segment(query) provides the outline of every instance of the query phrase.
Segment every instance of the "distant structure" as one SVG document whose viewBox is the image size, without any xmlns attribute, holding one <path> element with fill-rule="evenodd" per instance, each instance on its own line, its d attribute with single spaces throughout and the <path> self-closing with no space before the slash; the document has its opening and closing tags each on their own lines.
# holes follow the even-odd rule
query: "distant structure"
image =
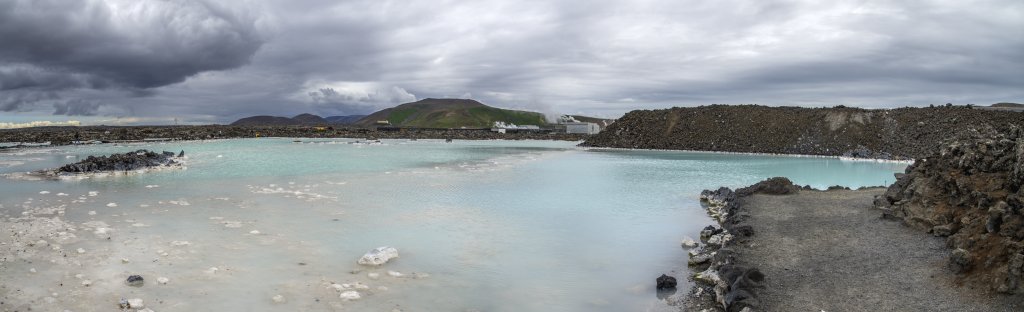
<svg viewBox="0 0 1024 312">
<path fill-rule="evenodd" d="M 598 124 L 589 122 L 572 122 L 570 123 L 564 123 L 566 129 L 566 133 L 575 134 L 597 134 L 602 130 Z"/>
<path fill-rule="evenodd" d="M 568 115 L 564 115 L 558 118 L 558 123 L 565 126 L 566 133 L 575 134 L 598 134 L 601 130 L 601 126 L 596 123 L 588 122 L 581 122 L 576 119 L 572 116 Z"/>
</svg>

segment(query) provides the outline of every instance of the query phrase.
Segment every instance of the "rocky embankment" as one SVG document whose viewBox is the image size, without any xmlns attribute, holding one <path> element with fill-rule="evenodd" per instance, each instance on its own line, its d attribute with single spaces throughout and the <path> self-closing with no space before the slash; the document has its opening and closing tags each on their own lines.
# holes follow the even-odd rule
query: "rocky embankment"
<svg viewBox="0 0 1024 312">
<path fill-rule="evenodd" d="M 946 237 L 946 244 L 950 248 L 949 265 L 965 282 L 1003 293 L 1024 294 L 1024 135 L 1019 128 L 1006 133 L 973 133 L 968 137 L 946 144 L 936 152 L 918 160 L 902 174 L 897 174 L 897 181 L 881 196 L 875 200 L 875 205 L 884 210 L 887 216 L 904 220 L 906 224 L 940 237 Z"/>
<path fill-rule="evenodd" d="M 386 139 L 439 139 L 472 140 L 504 139 L 513 140 L 556 140 L 579 141 L 585 139 L 588 135 L 578 134 L 530 132 L 516 133 L 499 133 L 484 129 L 390 129 L 294 126 L 238 126 L 207 125 L 203 126 L 144 126 L 122 127 L 98 126 L 68 127 L 45 127 L 18 129 L 0 129 L 0 142 L 50 142 L 54 145 L 66 145 L 75 142 L 109 142 L 155 140 L 194 140 L 271 137 L 318 138 L 363 138 Z"/>
<path fill-rule="evenodd" d="M 55 169 L 41 171 L 37 173 L 46 176 L 54 176 L 108 172 L 121 172 L 134 171 L 157 167 L 163 167 L 180 166 L 180 163 L 175 160 L 184 157 L 184 150 L 177 154 L 167 151 L 161 153 L 145 150 L 136 151 L 120 154 L 115 154 L 108 156 L 90 156 L 83 160 L 78 162 L 65 165 Z"/>
<path fill-rule="evenodd" d="M 906 108 L 886 110 L 873 110 L 843 107 L 827 108 L 771 107 L 754 105 L 713 105 L 700 107 L 632 111 L 602 132 L 586 139 L 582 146 L 603 147 L 765 153 L 798 154 L 888 159 L 915 159 L 930 155 L 951 134 L 974 130 L 1006 133 L 1013 125 L 1024 126 L 1024 113 L 1018 112 L 975 109 L 957 106 L 950 107 Z"/>
<path fill-rule="evenodd" d="M 799 188 L 785 178 L 772 178 L 735 191 L 724 187 L 714 191 L 705 190 L 700 197 L 708 212 L 719 224 L 706 227 L 701 233 L 701 244 L 689 252 L 689 264 L 697 273 L 693 277 L 696 284 L 684 305 L 687 311 L 756 311 L 759 307 L 757 292 L 763 287 L 764 275 L 756 268 L 738 264 L 732 245 L 743 244 L 755 234 L 750 225 L 739 225 L 745 218 L 737 199 L 755 194 L 785 195 L 798 192 Z"/>
</svg>

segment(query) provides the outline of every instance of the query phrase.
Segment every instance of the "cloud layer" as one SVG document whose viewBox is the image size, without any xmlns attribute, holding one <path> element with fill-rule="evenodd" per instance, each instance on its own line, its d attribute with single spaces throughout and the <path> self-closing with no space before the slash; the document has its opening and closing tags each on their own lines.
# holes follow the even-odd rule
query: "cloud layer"
<svg viewBox="0 0 1024 312">
<path fill-rule="evenodd" d="M 201 1 L 103 1 L 19 0 L 0 2 L 0 36 L 3 40 L 0 51 L 0 107 L 7 111 L 20 109 L 22 105 L 45 99 L 54 99 L 60 91 L 76 89 L 105 89 L 124 91 L 129 95 L 145 95 L 152 89 L 181 82 L 200 72 L 235 68 L 247 64 L 262 42 L 255 29 L 253 21 L 215 4 Z M 58 113 L 76 113 L 66 103 L 58 107 Z M 29 94 L 49 94 L 42 97 Z"/>
<path fill-rule="evenodd" d="M 3 2 L 0 12 L 0 110 L 23 115 L 45 111 L 63 115 L 174 116 L 197 122 L 228 122 L 239 117 L 258 114 L 292 115 L 306 111 L 326 115 L 359 114 L 420 98 L 472 96 L 494 106 L 612 117 L 633 109 L 724 103 L 755 103 L 785 105 L 886 107 L 950 102 L 984 104 L 1024 100 L 1024 3 L 1012 0 L 950 1 L 673 1 L 669 0 L 597 1 L 460 1 L 298 0 L 254 4 L 248 1 L 73 1 L 36 0 Z"/>
</svg>

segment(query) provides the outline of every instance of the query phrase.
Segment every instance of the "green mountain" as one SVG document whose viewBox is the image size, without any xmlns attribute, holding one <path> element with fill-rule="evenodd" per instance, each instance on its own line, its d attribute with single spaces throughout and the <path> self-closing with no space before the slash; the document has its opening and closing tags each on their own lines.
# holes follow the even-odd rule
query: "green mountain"
<svg viewBox="0 0 1024 312">
<path fill-rule="evenodd" d="M 474 100 L 464 99 L 437 99 L 429 98 L 414 102 L 403 104 L 376 112 L 365 117 L 355 123 L 355 125 L 366 126 L 376 125 L 380 121 L 388 121 L 393 126 L 433 128 L 482 128 L 491 127 L 495 121 L 499 121 L 521 125 L 543 125 L 547 123 L 542 113 L 502 109 L 488 106 Z"/>
</svg>

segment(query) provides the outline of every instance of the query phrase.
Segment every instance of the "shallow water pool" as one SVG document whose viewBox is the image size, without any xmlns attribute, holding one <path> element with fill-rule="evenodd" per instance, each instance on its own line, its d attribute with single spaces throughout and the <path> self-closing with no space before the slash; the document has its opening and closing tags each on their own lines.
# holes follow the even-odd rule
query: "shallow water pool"
<svg viewBox="0 0 1024 312">
<path fill-rule="evenodd" d="M 466 311 L 659 311 L 672 309 L 655 296 L 654 278 L 665 272 L 686 279 L 686 252 L 678 245 L 683 236 L 697 237 L 700 228 L 712 222 L 698 205 L 700 190 L 722 186 L 741 187 L 772 176 L 785 176 L 800 184 L 823 188 L 834 184 L 855 187 L 888 184 L 907 164 L 848 161 L 828 158 L 575 148 L 575 142 L 527 141 L 488 141 L 384 140 L 378 145 L 343 139 L 319 140 L 270 138 L 142 144 L 74 146 L 0 151 L 0 197 L 0 259 L 0 309 L 109 311 L 123 298 L 141 298 L 155 311 L 237 310 Z M 186 167 L 131 175 L 55 181 L 16 178 L 20 172 L 54 167 L 90 156 L 138 149 L 186 151 Z M 401 256 L 379 268 L 356 265 L 356 260 L 364 253 L 377 246 L 396 246 Z M 145 277 L 144 287 L 128 287 L 123 280 L 133 273 Z M 359 292 L 359 300 L 342 300 L 338 288 Z"/>
</svg>

